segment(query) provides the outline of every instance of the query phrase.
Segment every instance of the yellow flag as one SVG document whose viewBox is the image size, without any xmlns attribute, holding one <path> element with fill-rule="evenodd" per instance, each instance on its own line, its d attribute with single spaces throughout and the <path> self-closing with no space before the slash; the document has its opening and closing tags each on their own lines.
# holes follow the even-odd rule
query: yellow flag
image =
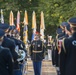
<svg viewBox="0 0 76 75">
<path fill-rule="evenodd" d="M 40 25 L 40 34 L 42 35 L 41 38 L 44 42 L 44 31 L 45 27 L 44 20 L 44 15 L 43 11 L 41 11 L 41 15 L 40 16 L 41 20 Z"/>
<path fill-rule="evenodd" d="M 28 25 L 27 27 L 28 23 L 28 18 L 27 11 L 25 9 L 24 19 L 24 23 L 23 36 L 23 41 L 26 45 L 28 41 Z"/>
<path fill-rule="evenodd" d="M 45 29 L 44 18 L 44 14 L 42 10 L 41 13 L 41 17 L 40 15 L 41 18 L 40 29 Z"/>
<path fill-rule="evenodd" d="M 32 18 L 32 29 L 34 29 L 35 28 L 36 30 L 36 16 L 35 11 L 33 11 Z"/>
<path fill-rule="evenodd" d="M 10 11 L 9 22 L 10 25 L 14 25 L 14 18 L 13 13 L 14 12 Z"/>
<path fill-rule="evenodd" d="M 25 9 L 24 20 L 24 25 L 28 25 L 28 15 L 26 10 Z"/>
</svg>

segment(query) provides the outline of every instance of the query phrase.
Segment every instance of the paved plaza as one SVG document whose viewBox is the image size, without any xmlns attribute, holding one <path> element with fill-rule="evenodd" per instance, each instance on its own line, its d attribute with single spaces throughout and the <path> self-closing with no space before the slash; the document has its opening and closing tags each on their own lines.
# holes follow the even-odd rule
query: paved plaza
<svg viewBox="0 0 76 75">
<path fill-rule="evenodd" d="M 56 72 L 55 68 L 53 67 L 51 61 L 47 60 L 43 60 L 42 65 L 42 75 L 57 75 Z M 27 72 L 26 70 L 27 73 L 24 75 L 34 75 L 33 70 L 32 61 L 31 60 L 27 60 L 27 64 L 26 68 Z"/>
</svg>

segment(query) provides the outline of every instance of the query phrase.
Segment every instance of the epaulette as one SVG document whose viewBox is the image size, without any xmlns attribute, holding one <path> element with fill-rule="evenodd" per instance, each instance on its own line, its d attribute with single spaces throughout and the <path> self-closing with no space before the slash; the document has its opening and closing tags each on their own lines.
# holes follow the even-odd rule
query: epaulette
<svg viewBox="0 0 76 75">
<path fill-rule="evenodd" d="M 66 53 L 66 51 L 64 43 L 65 38 L 63 38 L 62 45 L 63 48 L 65 53 Z"/>
</svg>

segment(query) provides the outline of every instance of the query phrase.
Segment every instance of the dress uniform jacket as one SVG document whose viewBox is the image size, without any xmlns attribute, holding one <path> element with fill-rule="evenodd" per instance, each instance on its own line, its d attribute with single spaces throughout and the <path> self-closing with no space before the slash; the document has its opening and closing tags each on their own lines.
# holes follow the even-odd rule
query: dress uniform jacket
<svg viewBox="0 0 76 75">
<path fill-rule="evenodd" d="M 76 75 L 76 32 L 74 33 L 73 33 L 72 37 L 70 37 L 66 39 L 65 38 L 62 44 L 62 47 L 60 55 L 60 67 L 61 75 Z"/>
<path fill-rule="evenodd" d="M 13 56 L 13 58 L 15 61 L 18 57 L 17 53 L 15 51 L 15 46 L 16 46 L 14 41 L 10 39 L 5 36 L 3 40 L 2 46 L 10 49 L 11 52 Z"/>
<path fill-rule="evenodd" d="M 13 66 L 12 55 L 9 49 L 5 48 L 4 49 L 1 45 L 0 48 L 0 75 L 13 75 Z"/>
<path fill-rule="evenodd" d="M 33 42 L 32 40 L 31 47 L 31 52 L 30 50 L 31 59 L 34 61 L 42 61 L 43 57 L 44 59 L 45 48 L 43 42 L 40 40 L 34 40 Z"/>
<path fill-rule="evenodd" d="M 68 36 L 64 33 L 57 35 L 56 42 L 56 49 L 54 53 L 54 57 L 56 58 L 52 59 L 56 61 L 55 62 L 56 67 L 59 67 L 60 57 L 59 53 L 57 52 L 59 52 L 58 49 L 58 40 L 62 40 L 62 39 L 67 37 Z"/>
</svg>

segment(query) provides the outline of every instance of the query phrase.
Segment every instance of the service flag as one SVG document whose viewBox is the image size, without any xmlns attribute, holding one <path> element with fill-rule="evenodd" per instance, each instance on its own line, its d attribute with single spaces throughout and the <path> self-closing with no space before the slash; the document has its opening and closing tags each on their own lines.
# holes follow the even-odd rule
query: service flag
<svg viewBox="0 0 76 75">
<path fill-rule="evenodd" d="M 32 40 L 34 40 L 34 38 L 36 31 L 36 16 L 35 11 L 33 11 L 32 18 L 32 32 L 33 30 L 32 35 Z"/>
<path fill-rule="evenodd" d="M 10 26 L 14 25 L 14 16 L 12 11 L 10 11 L 9 22 Z"/>
<path fill-rule="evenodd" d="M 41 16 L 40 14 L 41 19 L 40 26 L 40 34 L 42 35 L 41 38 L 43 41 L 44 39 L 44 33 L 45 27 L 44 18 L 44 14 L 42 10 L 41 12 Z"/>
<path fill-rule="evenodd" d="M 23 40 L 25 44 L 28 42 L 28 18 L 27 11 L 25 9 L 24 19 L 24 23 L 23 36 Z"/>
</svg>

